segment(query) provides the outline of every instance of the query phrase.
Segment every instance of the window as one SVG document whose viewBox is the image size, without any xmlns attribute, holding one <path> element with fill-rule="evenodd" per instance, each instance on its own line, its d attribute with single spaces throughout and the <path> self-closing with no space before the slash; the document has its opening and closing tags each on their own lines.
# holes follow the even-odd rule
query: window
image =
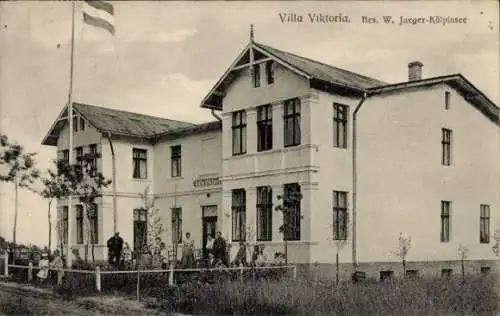
<svg viewBox="0 0 500 316">
<path fill-rule="evenodd" d="M 272 149 L 273 143 L 272 113 L 272 105 L 264 105 L 257 108 L 257 151 L 263 151 Z"/>
<path fill-rule="evenodd" d="M 267 186 L 263 187 L 257 187 L 257 241 L 272 241 L 272 205 L 273 207 L 272 198 L 272 188 Z"/>
<path fill-rule="evenodd" d="M 237 189 L 232 191 L 232 241 L 245 241 L 246 239 L 246 193 L 244 189 Z"/>
<path fill-rule="evenodd" d="M 450 107 L 450 99 L 451 93 L 447 91 L 445 93 L 445 108 L 447 111 Z"/>
<path fill-rule="evenodd" d="M 489 243 L 490 241 L 490 206 L 488 205 L 481 205 L 480 208 L 480 243 Z"/>
<path fill-rule="evenodd" d="M 451 165 L 451 148 L 452 134 L 452 130 L 443 128 L 442 131 L 442 165 L 449 166 Z"/>
<path fill-rule="evenodd" d="M 76 205 L 76 224 L 77 240 L 77 244 L 83 244 L 84 239 L 83 235 L 84 227 L 84 221 L 83 206 L 81 205 Z"/>
<path fill-rule="evenodd" d="M 334 136 L 334 147 L 347 148 L 347 133 L 348 111 L 348 106 L 335 103 L 333 104 L 334 110 L 334 116 L 333 120 L 334 130 L 333 132 Z"/>
<path fill-rule="evenodd" d="M 284 215 L 284 222 L 286 223 L 285 227 L 287 227 L 285 232 L 285 236 L 286 240 L 300 240 L 301 218 L 301 206 L 300 208 L 301 200 L 300 185 L 296 183 L 289 184 L 284 184 L 284 200 L 283 202 L 287 209 Z"/>
<path fill-rule="evenodd" d="M 273 61 L 269 61 L 265 63 L 266 67 L 266 72 L 267 84 L 273 84 L 274 82 L 274 65 L 275 65 Z"/>
<path fill-rule="evenodd" d="M 134 248 L 136 252 L 144 248 L 147 243 L 147 221 L 148 217 L 147 214 L 147 210 L 143 209 L 134 209 L 134 224 L 133 222 L 134 229 Z"/>
<path fill-rule="evenodd" d="M 83 167 L 84 163 L 83 158 L 83 147 L 76 147 L 76 163 L 79 165 Z"/>
<path fill-rule="evenodd" d="M 174 244 L 178 244 L 182 242 L 182 208 L 172 208 L 171 218 L 172 228 L 172 243 Z"/>
<path fill-rule="evenodd" d="M 97 158 L 98 160 L 97 154 L 98 156 L 97 150 L 97 146 L 96 144 L 92 144 L 90 145 L 89 146 L 89 152 L 92 157 L 92 159 L 90 163 L 90 170 L 91 176 L 95 176 L 96 175 L 98 166 L 97 165 Z"/>
<path fill-rule="evenodd" d="M 69 162 L 69 150 L 63 150 L 63 160 L 67 162 L 68 164 Z"/>
<path fill-rule="evenodd" d="M 79 121 L 80 123 L 80 130 L 83 131 L 85 130 L 85 121 L 83 117 L 80 117 Z"/>
<path fill-rule="evenodd" d="M 63 244 L 66 244 L 68 241 L 68 206 L 65 206 L 61 208 L 61 223 L 62 227 L 60 229 L 60 233 L 62 233 L 62 236 L 60 236 L 60 240 L 62 240 Z"/>
<path fill-rule="evenodd" d="M 406 270 L 406 277 L 410 279 L 417 279 L 419 276 L 419 271 L 417 270 Z"/>
<path fill-rule="evenodd" d="M 246 153 L 246 112 L 244 111 L 233 112 L 232 123 L 232 147 L 233 155 L 238 155 Z"/>
<path fill-rule="evenodd" d="M 441 201 L 441 242 L 449 242 L 450 240 L 450 214 L 451 202 L 447 201 Z"/>
<path fill-rule="evenodd" d="M 347 192 L 333 191 L 334 198 L 333 219 L 333 240 L 347 240 L 347 215 L 348 217 L 347 208 Z"/>
<path fill-rule="evenodd" d="M 87 211 L 88 212 L 89 228 L 89 233 L 90 243 L 93 244 L 98 244 L 99 242 L 98 227 L 98 210 L 97 203 L 96 205 L 95 203 L 91 205 Z"/>
<path fill-rule="evenodd" d="M 175 146 L 171 146 L 171 177 L 180 177 L 181 175 L 181 145 L 177 145 Z"/>
<path fill-rule="evenodd" d="M 441 269 L 441 276 L 444 277 L 451 277 L 452 275 L 453 270 L 449 268 L 443 268 L 445 269 Z"/>
<path fill-rule="evenodd" d="M 300 120 L 301 119 L 300 112 L 300 99 L 296 98 L 291 100 L 285 101 L 284 108 L 284 147 L 300 145 L 301 141 Z"/>
<path fill-rule="evenodd" d="M 260 66 L 259 64 L 255 64 L 252 69 L 253 80 L 253 84 L 255 88 L 260 87 Z"/>
<path fill-rule="evenodd" d="M 488 274 L 490 272 L 491 268 L 489 267 L 484 267 L 484 266 L 480 268 L 480 272 L 483 274 Z"/>
<path fill-rule="evenodd" d="M 138 179 L 146 179 L 147 177 L 147 150 L 143 149 L 133 148 L 133 178 Z"/>
<path fill-rule="evenodd" d="M 78 118 L 77 116 L 73 116 L 73 132 L 77 132 L 78 130 Z"/>
<path fill-rule="evenodd" d="M 392 279 L 394 275 L 393 271 L 387 270 L 389 271 L 380 271 L 380 281 L 390 281 Z"/>
</svg>

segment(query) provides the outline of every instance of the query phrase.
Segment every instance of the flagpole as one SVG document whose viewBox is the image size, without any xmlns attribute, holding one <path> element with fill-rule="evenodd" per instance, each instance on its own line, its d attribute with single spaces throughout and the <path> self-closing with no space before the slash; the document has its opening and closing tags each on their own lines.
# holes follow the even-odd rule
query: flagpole
<svg viewBox="0 0 500 316">
<path fill-rule="evenodd" d="M 68 109 L 69 131 L 69 165 L 72 166 L 73 164 L 73 96 L 73 88 L 74 66 L 74 55 L 75 33 L 75 1 L 71 0 L 72 8 L 71 31 L 70 56 L 70 76 L 69 80 L 68 101 Z M 67 241 L 66 264 L 67 268 L 71 268 L 72 262 L 71 240 L 72 232 L 72 221 L 74 217 L 72 213 L 72 197 L 71 192 L 68 196 L 68 206 L 67 237 Z"/>
</svg>

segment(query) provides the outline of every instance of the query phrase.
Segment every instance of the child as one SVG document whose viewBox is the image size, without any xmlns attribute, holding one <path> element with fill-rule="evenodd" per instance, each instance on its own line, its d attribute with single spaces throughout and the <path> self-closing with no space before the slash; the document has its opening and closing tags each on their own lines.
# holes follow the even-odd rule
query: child
<svg viewBox="0 0 500 316">
<path fill-rule="evenodd" d="M 37 277 L 43 282 L 48 278 L 49 266 L 50 265 L 49 263 L 48 254 L 44 252 L 40 261 L 39 260 L 39 265 L 40 271 L 37 273 Z"/>
</svg>

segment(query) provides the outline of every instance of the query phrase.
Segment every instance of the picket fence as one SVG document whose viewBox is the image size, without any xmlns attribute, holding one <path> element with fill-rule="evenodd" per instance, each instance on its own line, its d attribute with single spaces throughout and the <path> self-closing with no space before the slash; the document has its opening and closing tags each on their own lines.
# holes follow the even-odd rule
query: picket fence
<svg viewBox="0 0 500 316">
<path fill-rule="evenodd" d="M 238 271 L 240 280 L 243 280 L 244 271 L 253 271 L 271 269 L 283 269 L 292 270 L 293 279 L 297 279 L 297 268 L 295 265 L 279 266 L 270 266 L 248 267 L 241 266 L 237 267 L 217 268 L 206 268 L 176 269 L 172 264 L 169 269 L 155 269 L 149 270 L 145 269 L 131 270 L 109 270 L 102 271 L 98 265 L 94 270 L 62 269 L 50 269 L 50 271 L 57 271 L 57 285 L 62 285 L 63 277 L 69 273 L 93 274 L 95 279 L 95 288 L 97 292 L 101 292 L 102 288 L 101 276 L 105 274 L 117 275 L 118 274 L 133 274 L 137 275 L 149 273 L 159 273 L 163 274 L 168 273 L 168 283 L 171 287 L 175 284 L 175 273 L 192 272 L 197 272 L 201 273 L 206 272 L 225 272 L 223 271 L 233 272 Z M 34 267 L 32 262 L 29 262 L 28 266 L 23 265 L 9 264 L 8 261 L 8 256 L 4 256 L 3 261 L 3 275 L 8 278 L 9 274 L 9 268 L 27 269 L 27 281 L 29 282 L 33 281 L 33 270 L 39 270 L 39 267 Z M 138 284 L 137 293 L 139 298 L 139 277 L 138 280 Z"/>
</svg>

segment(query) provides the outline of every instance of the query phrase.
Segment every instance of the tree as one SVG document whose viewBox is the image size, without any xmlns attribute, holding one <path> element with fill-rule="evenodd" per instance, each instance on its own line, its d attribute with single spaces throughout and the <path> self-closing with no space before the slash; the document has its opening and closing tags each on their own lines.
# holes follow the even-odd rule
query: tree
<svg viewBox="0 0 500 316">
<path fill-rule="evenodd" d="M 469 252 L 469 248 L 466 246 L 462 244 L 459 244 L 458 249 L 458 254 L 461 264 L 461 269 L 463 278 L 465 278 L 465 271 L 464 262 L 468 257 Z"/>
<path fill-rule="evenodd" d="M 41 196 L 48 201 L 48 224 L 49 232 L 48 247 L 51 251 L 52 239 L 52 232 L 51 209 L 52 201 L 61 199 L 68 196 L 70 189 L 69 184 L 62 179 L 58 174 L 58 173 L 50 169 L 47 170 L 47 175 L 41 177 L 41 180 L 44 186 L 44 187 L 40 193 Z M 57 170 L 57 161 L 54 161 L 55 166 Z"/>
<path fill-rule="evenodd" d="M 34 182 L 39 176 L 39 171 L 35 166 L 35 153 L 26 153 L 23 147 L 15 142 L 11 141 L 6 135 L 0 133 L 0 181 L 13 183 L 15 190 L 15 214 L 13 232 L 13 242 L 16 243 L 18 208 L 18 188 L 25 188 L 31 190 Z"/>
<path fill-rule="evenodd" d="M 277 196 L 278 200 L 282 201 L 282 204 L 276 206 L 274 210 L 281 212 L 283 216 L 283 222 L 279 229 L 283 235 L 284 245 L 285 261 L 285 265 L 288 265 L 288 241 L 292 235 L 296 233 L 296 226 L 294 222 L 298 214 L 302 220 L 302 216 L 297 212 L 300 212 L 300 204 L 302 199 L 302 195 L 299 189 L 292 187 L 289 191 Z"/>
<path fill-rule="evenodd" d="M 334 232 L 337 230 L 336 223 L 333 223 L 332 228 L 332 232 L 333 234 L 332 239 L 334 243 L 336 250 L 336 284 L 339 285 L 339 256 L 340 252 L 344 249 L 348 241 L 349 221 L 348 214 L 346 210 L 344 219 L 344 224 L 343 222 L 344 227 L 339 227 L 338 234 Z M 342 222 L 340 220 L 339 225 L 342 225 Z"/>
<path fill-rule="evenodd" d="M 154 248 L 159 246 L 156 242 L 157 238 L 161 240 L 161 237 L 164 232 L 162 221 L 162 217 L 160 215 L 160 210 L 155 206 L 157 198 L 150 192 L 150 189 L 148 185 L 140 195 L 143 202 L 143 207 L 139 210 L 146 211 L 147 215 L 147 229 L 146 240 L 142 242 L 147 248 L 151 250 Z"/>
<path fill-rule="evenodd" d="M 76 164 L 71 165 L 65 160 L 58 160 L 58 173 L 61 181 L 68 186 L 68 191 L 73 195 L 78 196 L 79 200 L 82 205 L 86 223 L 85 228 L 85 261 L 88 262 L 88 252 L 89 242 L 92 242 L 92 262 L 95 263 L 95 255 L 94 253 L 96 240 L 90 240 L 95 238 L 91 235 L 90 220 L 98 215 L 95 213 L 97 210 L 95 204 L 96 199 L 102 196 L 102 190 L 111 184 L 111 180 L 105 178 L 102 173 L 98 172 L 96 160 L 101 157 L 99 153 L 87 153 L 77 159 Z"/>
<path fill-rule="evenodd" d="M 402 261 L 403 270 L 403 274 L 406 275 L 406 257 L 408 253 L 411 248 L 411 240 L 412 242 L 411 236 L 405 237 L 401 231 L 399 238 L 398 239 L 398 249 L 399 250 L 395 251 L 395 255 L 399 257 Z"/>
<path fill-rule="evenodd" d="M 22 146 L 8 139 L 6 135 L 0 133 L 0 181 L 7 182 L 17 182 L 18 187 L 30 189 L 34 182 L 39 176 L 39 171 L 35 166 L 35 157 L 36 153 L 27 153 Z"/>
</svg>

